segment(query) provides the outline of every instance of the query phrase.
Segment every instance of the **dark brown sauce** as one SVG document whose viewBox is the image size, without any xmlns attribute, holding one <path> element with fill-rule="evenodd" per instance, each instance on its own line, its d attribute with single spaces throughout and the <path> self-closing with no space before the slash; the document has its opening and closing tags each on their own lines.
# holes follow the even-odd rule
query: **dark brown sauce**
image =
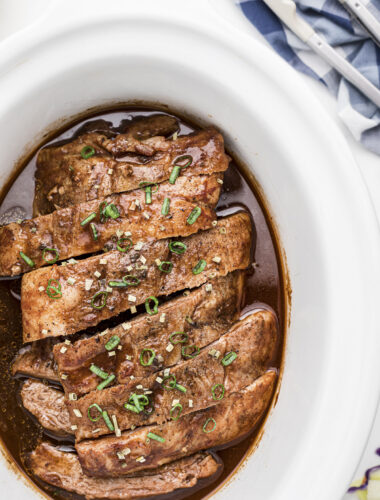
<svg viewBox="0 0 380 500">
<path fill-rule="evenodd" d="M 247 273 L 245 295 L 242 316 L 255 309 L 270 308 L 274 310 L 278 318 L 280 334 L 276 356 L 271 366 L 281 371 L 285 323 L 285 294 L 280 255 L 269 216 L 265 213 L 259 194 L 236 161 L 232 161 L 225 175 L 223 190 L 218 206 L 218 215 L 226 215 L 242 209 L 250 214 L 254 229 L 253 265 Z M 20 279 L 0 281 L 0 399 L 2 403 L 0 413 L 0 436 L 6 449 L 22 471 L 30 475 L 24 460 L 44 434 L 61 446 L 64 451 L 73 451 L 71 442 L 63 442 L 50 434 L 48 435 L 22 406 L 19 399 L 20 385 L 20 377 L 11 377 L 11 363 L 18 351 L 22 346 L 22 330 L 19 298 L 20 288 Z M 31 218 L 34 192 L 34 174 L 37 151 L 20 167 L 18 175 L 9 183 L 0 198 L 0 225 L 22 218 Z M 244 439 L 216 452 L 224 464 L 223 473 L 210 481 L 202 482 L 192 490 L 185 490 L 165 496 L 166 500 L 173 499 L 201 500 L 207 496 L 234 472 L 249 452 L 258 435 L 260 429 L 260 425 Z M 112 123 L 113 127 L 117 128 L 123 120 L 142 115 L 148 115 L 158 111 L 150 109 L 127 108 L 90 116 L 65 128 L 52 136 L 44 144 L 68 140 L 87 122 L 97 120 L 105 120 Z M 33 478 L 34 482 L 53 498 L 78 499 L 84 498 L 47 485 Z M 180 118 L 181 134 L 189 133 L 200 127 Z"/>
</svg>

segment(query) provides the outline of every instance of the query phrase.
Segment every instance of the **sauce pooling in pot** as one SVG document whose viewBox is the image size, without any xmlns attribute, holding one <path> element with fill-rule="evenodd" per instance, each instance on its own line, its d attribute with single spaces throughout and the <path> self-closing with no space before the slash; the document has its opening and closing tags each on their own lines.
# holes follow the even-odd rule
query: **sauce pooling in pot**
<svg viewBox="0 0 380 500">
<path fill-rule="evenodd" d="M 273 366 L 280 371 L 282 363 L 284 320 L 284 292 L 282 274 L 278 248 L 270 224 L 270 218 L 264 211 L 260 198 L 246 175 L 236 162 L 232 161 L 225 175 L 222 194 L 218 206 L 218 215 L 227 215 L 239 210 L 245 210 L 250 214 L 254 229 L 254 244 L 251 267 L 247 273 L 244 302 L 242 316 L 257 308 L 270 308 L 275 311 L 279 322 L 280 337 Z M 20 301 L 20 291 L 21 279 L 0 280 L 0 398 L 2 402 L 0 414 L 0 436 L 8 453 L 22 470 L 29 475 L 26 460 L 27 454 L 32 451 L 45 432 L 30 414 L 22 406 L 19 395 L 22 377 L 12 377 L 11 370 L 12 361 L 22 346 L 22 331 Z M 3 193 L 0 208 L 0 225 L 21 219 L 32 217 L 32 207 L 35 187 L 34 178 L 37 150 L 20 169 L 18 175 Z M 260 429 L 260 425 L 247 438 L 216 452 L 224 464 L 223 474 L 216 480 L 201 482 L 195 488 L 172 493 L 163 498 L 200 500 L 204 498 L 233 473 L 252 447 Z M 69 126 L 52 137 L 42 145 L 69 139 L 84 125 L 95 120 L 104 120 L 111 123 L 116 130 L 122 120 L 158 112 L 157 110 L 128 108 L 109 111 L 86 118 Z M 48 494 L 55 498 L 83 498 L 77 495 L 41 483 L 33 478 L 36 483 Z M 62 451 L 73 452 L 72 443 L 50 434 L 48 438 L 61 445 Z M 180 134 L 186 134 L 198 129 L 195 125 L 177 117 L 181 126 Z M 98 122 L 98 126 L 102 126 L 102 122 Z"/>
</svg>

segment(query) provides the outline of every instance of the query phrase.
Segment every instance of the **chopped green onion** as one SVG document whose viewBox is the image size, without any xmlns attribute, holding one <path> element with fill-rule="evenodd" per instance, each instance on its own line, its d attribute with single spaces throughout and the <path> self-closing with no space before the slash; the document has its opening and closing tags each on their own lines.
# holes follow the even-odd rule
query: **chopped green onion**
<svg viewBox="0 0 380 500">
<path fill-rule="evenodd" d="M 104 209 L 102 210 L 102 214 L 107 218 L 109 217 L 113 219 L 117 219 L 120 215 L 118 208 L 113 204 L 112 203 L 107 205 L 106 205 Z"/>
<path fill-rule="evenodd" d="M 179 403 L 178 403 L 172 407 L 170 411 L 170 416 L 172 419 L 172 420 L 176 421 L 179 419 L 183 409 L 182 405 Z"/>
<path fill-rule="evenodd" d="M 154 358 L 155 360 L 156 355 L 155 351 L 152 349 L 144 349 L 141 351 L 140 358 L 140 364 L 145 367 L 148 366 L 152 365 Z M 150 357 L 149 355 L 147 362 L 144 358 L 147 353 L 150 353 Z"/>
<path fill-rule="evenodd" d="M 125 287 L 129 286 L 123 281 L 110 281 L 109 283 L 108 281 L 108 286 L 116 288 Z"/>
<path fill-rule="evenodd" d="M 152 439 L 161 443 L 164 443 L 165 441 L 166 440 L 162 437 L 155 434 L 151 432 L 148 432 L 147 436 L 147 440 L 150 439 Z"/>
<path fill-rule="evenodd" d="M 53 264 L 58 261 L 59 256 L 59 252 L 57 249 L 51 248 L 45 248 L 42 253 L 42 257 L 45 262 L 49 264 Z M 48 253 L 54 254 L 54 256 L 52 259 L 48 259 L 46 255 Z"/>
<path fill-rule="evenodd" d="M 80 225 L 83 227 L 87 225 L 89 223 L 94 219 L 96 218 L 96 214 L 97 213 L 93 212 L 83 220 L 81 221 Z"/>
<path fill-rule="evenodd" d="M 127 286 L 137 286 L 140 284 L 140 280 L 135 276 L 131 275 L 127 275 L 123 277 L 122 280 Z"/>
<path fill-rule="evenodd" d="M 144 408 L 145 406 L 149 405 L 149 400 L 147 396 L 145 395 L 137 395 L 136 393 L 132 393 L 129 399 L 128 403 L 134 405 L 134 406 L 140 413 Z"/>
<path fill-rule="evenodd" d="M 105 307 L 107 301 L 108 293 L 109 292 L 103 291 L 98 291 L 93 297 L 91 301 L 91 306 L 94 308 L 99 310 Z M 97 305 L 94 303 L 98 300 L 97 299 L 101 297 L 99 305 Z"/>
<path fill-rule="evenodd" d="M 217 401 L 223 399 L 225 392 L 225 388 L 223 384 L 217 384 L 213 386 L 211 391 L 213 400 Z"/>
<path fill-rule="evenodd" d="M 93 364 L 91 364 L 90 369 L 90 371 L 98 376 L 104 380 L 106 380 L 109 376 L 109 374 L 97 366 Z"/>
<path fill-rule="evenodd" d="M 25 262 L 28 266 L 33 267 L 35 266 L 35 264 L 31 258 L 30 258 L 24 253 L 20 251 L 19 254 L 20 256 Z"/>
<path fill-rule="evenodd" d="M 169 179 L 169 183 L 171 184 L 175 184 L 176 180 L 180 174 L 181 168 L 179 165 L 175 165 L 172 170 Z"/>
<path fill-rule="evenodd" d="M 125 403 L 124 406 L 127 410 L 131 411 L 138 414 L 139 413 L 141 412 L 133 405 L 128 403 Z"/>
<path fill-rule="evenodd" d="M 183 344 L 187 342 L 189 337 L 185 332 L 182 332 L 178 331 L 180 332 L 175 332 L 171 334 L 169 338 L 170 342 L 174 345 L 179 344 Z M 178 335 L 179 339 L 175 340 L 175 336 L 176 338 Z"/>
<path fill-rule="evenodd" d="M 170 207 L 170 198 L 165 197 L 163 202 L 161 210 L 161 214 L 165 216 L 168 215 Z"/>
<path fill-rule="evenodd" d="M 178 241 L 171 241 L 169 244 L 169 249 L 172 253 L 179 254 L 184 254 L 187 249 L 187 247 L 185 243 Z"/>
<path fill-rule="evenodd" d="M 187 223 L 191 225 L 194 224 L 200 215 L 202 211 L 200 207 L 196 206 L 192 211 L 188 217 L 187 219 Z"/>
<path fill-rule="evenodd" d="M 97 390 L 101 390 L 108 386 L 115 378 L 115 377 L 114 373 L 107 378 L 107 379 L 102 382 L 97 386 Z"/>
<path fill-rule="evenodd" d="M 112 351 L 114 348 L 118 346 L 121 340 L 119 336 L 115 335 L 113 335 L 105 345 L 105 349 L 108 351 Z"/>
<path fill-rule="evenodd" d="M 181 352 L 182 352 L 182 356 L 185 358 L 191 359 L 199 355 L 200 351 L 199 347 L 193 344 L 194 345 L 191 345 L 183 346 Z"/>
<path fill-rule="evenodd" d="M 208 433 L 210 433 L 214 431 L 216 427 L 216 423 L 215 419 L 211 418 L 208 418 L 203 426 L 203 432 Z M 207 430 L 208 425 L 211 421 L 213 423 L 213 427 L 211 429 Z"/>
<path fill-rule="evenodd" d="M 49 297 L 53 299 L 58 299 L 63 296 L 62 295 L 61 289 L 61 285 L 59 281 L 54 279 L 49 279 L 48 281 L 48 285 L 46 289 L 46 292 Z"/>
<path fill-rule="evenodd" d="M 165 376 L 162 382 L 162 387 L 167 390 L 171 390 L 175 388 L 176 384 L 176 377 L 173 375 L 168 375 L 166 378 Z"/>
<path fill-rule="evenodd" d="M 139 187 L 141 188 L 148 187 L 155 187 L 155 189 L 151 191 L 153 192 L 151 193 L 155 193 L 157 192 L 159 188 L 158 184 L 153 182 L 147 181 L 143 181 L 139 183 Z"/>
<path fill-rule="evenodd" d="M 227 353 L 221 361 L 221 362 L 223 366 L 227 366 L 231 364 L 237 357 L 237 356 L 236 352 L 232 351 L 228 353 Z"/>
<path fill-rule="evenodd" d="M 173 267 L 173 263 L 168 261 L 164 261 L 158 266 L 160 270 L 161 271 L 167 274 L 171 273 Z"/>
<path fill-rule="evenodd" d="M 193 161 L 193 157 L 190 155 L 184 155 L 177 157 L 174 161 L 174 165 L 177 165 L 181 167 L 181 168 L 185 168 L 189 167 L 192 163 Z M 181 162 L 186 161 L 185 165 Z"/>
<path fill-rule="evenodd" d="M 124 238 L 120 238 L 117 242 L 117 250 L 124 253 L 128 251 L 132 246 L 133 244 L 131 238 L 127 237 L 122 237 Z M 125 246 L 123 246 L 124 242 L 128 242 L 129 243 Z"/>
<path fill-rule="evenodd" d="M 84 146 L 81 151 L 81 154 L 82 158 L 87 159 L 91 157 L 95 154 L 95 150 L 93 147 L 89 146 Z"/>
<path fill-rule="evenodd" d="M 146 312 L 150 315 L 154 315 L 158 313 L 158 305 L 159 303 L 157 298 L 153 296 L 151 296 L 147 298 L 145 302 L 145 306 Z M 151 308 L 150 304 L 151 300 L 154 304 L 153 308 Z"/>
<path fill-rule="evenodd" d="M 147 186 L 145 189 L 145 200 L 146 204 L 151 204 L 152 202 L 152 190 L 151 186 Z"/>
<path fill-rule="evenodd" d="M 92 233 L 94 241 L 97 241 L 98 239 L 98 234 L 96 226 L 94 223 L 90 223 L 90 226 Z"/>
<path fill-rule="evenodd" d="M 92 422 L 96 422 L 101 418 L 102 414 L 102 410 L 100 406 L 98 404 L 94 403 L 95 404 L 91 404 L 88 408 L 88 417 Z M 96 418 L 91 416 L 91 410 L 92 408 L 96 408 L 97 411 L 98 409 L 99 414 Z"/>
<path fill-rule="evenodd" d="M 113 432 L 114 430 L 114 425 L 112 423 L 106 410 L 103 410 L 102 412 L 102 416 L 105 422 L 105 423 L 110 431 Z"/>
<path fill-rule="evenodd" d="M 205 260 L 203 259 L 202 258 L 192 270 L 193 274 L 195 275 L 199 274 L 206 268 L 207 264 Z"/>
<path fill-rule="evenodd" d="M 175 388 L 178 390 L 184 393 L 188 392 L 187 391 L 187 389 L 183 386 L 179 384 L 177 384 L 176 383 Z"/>
</svg>

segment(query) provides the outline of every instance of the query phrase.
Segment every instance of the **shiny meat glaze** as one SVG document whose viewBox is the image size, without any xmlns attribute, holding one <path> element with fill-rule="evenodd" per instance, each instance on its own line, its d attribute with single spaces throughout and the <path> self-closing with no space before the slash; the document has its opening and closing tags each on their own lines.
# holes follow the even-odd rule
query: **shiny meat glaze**
<svg viewBox="0 0 380 500">
<path fill-rule="evenodd" d="M 223 445 L 244 436 L 248 432 L 255 426 L 263 415 L 270 401 L 277 376 L 275 372 L 270 371 L 245 388 L 224 398 L 220 403 L 205 410 L 189 414 L 178 420 L 159 425 L 148 426 L 124 433 L 119 437 L 105 437 L 101 439 L 84 441 L 76 444 L 79 459 L 85 474 L 97 477 L 114 477 L 129 474 L 140 470 L 153 468 L 179 458 L 190 455 L 197 451 Z M 165 442 L 160 442 L 146 437 L 149 432 L 161 437 Z M 122 461 L 117 454 L 127 449 L 130 450 Z M 207 433 L 203 430 L 207 422 Z"/>
<path fill-rule="evenodd" d="M 55 253 L 43 253 L 45 248 L 56 249 L 59 253 L 59 260 L 99 251 L 105 248 L 109 250 L 116 247 L 116 243 L 127 230 L 134 242 L 156 240 L 178 236 L 186 236 L 211 227 L 212 221 L 216 218 L 214 210 L 219 199 L 221 186 L 221 174 L 214 174 L 209 176 L 179 177 L 174 185 L 167 182 L 160 185 L 158 191 L 152 194 L 152 203 L 147 204 L 145 200 L 145 192 L 142 188 L 128 193 L 111 195 L 104 199 L 84 203 L 56 211 L 51 214 L 0 227 L 0 246 L 2 250 L 0 257 L 0 275 L 16 275 L 46 265 L 46 260 L 54 259 Z M 100 212 L 100 204 L 106 205 L 113 204 L 117 209 L 119 216 L 115 219 L 101 217 Z M 92 213 L 98 214 L 92 222 L 96 226 L 97 236 L 95 240 L 89 223 L 82 227 L 81 223 Z M 197 205 L 201 208 L 202 212 L 194 224 L 189 224 L 186 219 Z M 170 210 L 168 215 L 162 215 L 161 210 L 165 198 L 170 198 Z M 20 252 L 26 254 L 35 263 L 32 267 L 21 257 Z"/>
<path fill-rule="evenodd" d="M 276 317 L 269 311 L 258 311 L 235 324 L 230 331 L 205 348 L 195 357 L 179 364 L 170 369 L 170 377 L 175 377 L 176 383 L 185 389 L 166 389 L 165 378 L 169 376 L 162 372 L 158 374 L 162 382 L 158 381 L 156 373 L 145 379 L 132 379 L 125 385 L 118 385 L 98 391 L 94 391 L 75 401 L 68 401 L 71 423 L 76 427 L 75 434 L 77 440 L 96 437 L 112 432 L 102 418 L 92 422 L 88 416 L 88 408 L 95 403 L 110 416 L 115 416 L 120 430 L 156 423 L 161 424 L 172 418 L 173 401 L 182 406 L 181 418 L 189 413 L 204 409 L 219 403 L 218 396 L 213 397 L 212 388 L 221 384 L 225 389 L 225 397 L 240 390 L 265 373 L 274 355 L 277 338 Z M 136 413 L 125 408 L 124 404 L 129 402 L 132 394 L 147 394 L 152 411 Z M 238 357 L 230 364 L 224 367 L 222 360 L 230 352 L 236 353 Z M 96 417 L 100 412 L 94 411 Z M 103 380 L 99 378 L 99 384 Z"/>
<path fill-rule="evenodd" d="M 57 209 L 105 197 L 113 193 L 128 191 L 138 188 L 141 182 L 148 181 L 158 183 L 168 180 L 176 159 L 184 155 L 192 155 L 192 164 L 182 171 L 182 175 L 189 176 L 226 171 L 230 158 L 225 154 L 223 137 L 212 127 L 190 135 L 180 136 L 174 140 L 161 138 L 150 143 L 149 148 L 146 139 L 144 151 L 140 149 L 144 144 L 128 135 L 129 139 L 113 139 L 118 154 L 125 153 L 125 157 L 117 158 L 112 154 L 112 142 L 108 142 L 105 149 L 106 136 L 98 133 L 85 134 L 70 142 L 57 146 L 52 145 L 39 151 L 37 159 L 36 181 L 39 188 L 36 192 L 34 202 L 34 216 L 50 213 Z M 81 151 L 86 145 L 95 148 L 95 155 L 87 159 L 82 158 Z M 137 156 L 126 155 L 131 152 L 138 152 Z M 137 146 L 142 152 L 135 151 Z"/>
<path fill-rule="evenodd" d="M 58 390 L 52 388 L 39 381 L 33 380 L 27 380 L 23 385 L 21 391 L 21 399 L 24 406 L 39 422 L 44 428 L 57 434 L 66 435 L 72 434 L 70 419 L 68 412 L 66 410 L 64 393 Z"/>
<path fill-rule="evenodd" d="M 24 275 L 22 281 L 21 300 L 24 342 L 28 342 L 51 336 L 68 335 L 92 326 L 119 313 L 144 302 L 150 296 L 168 295 L 184 288 L 193 288 L 199 286 L 212 277 L 223 276 L 234 270 L 247 268 L 250 264 L 251 230 L 249 215 L 245 213 L 239 213 L 219 221 L 215 228 L 190 236 L 184 240 L 187 246 L 186 252 L 182 255 L 171 253 L 167 240 L 163 240 L 144 244 L 140 250 L 133 249 L 128 253 L 113 251 L 85 259 L 73 264 L 43 268 Z M 120 280 L 125 275 L 131 273 L 141 280 L 138 286 L 125 289 L 116 289 L 111 293 L 105 291 L 110 280 Z M 63 296 L 57 300 L 52 300 L 45 291 L 50 278 L 59 281 Z M 101 291 L 106 295 L 106 305 L 101 309 L 95 309 L 91 304 L 95 294 Z M 161 262 L 170 260 L 173 264 L 172 272 L 168 274 L 161 272 L 156 263 L 158 258 Z M 207 268 L 202 272 L 194 275 L 193 270 L 201 258 L 207 261 Z M 85 290 L 85 279 L 94 279 L 91 290 Z M 220 262 L 216 263 L 212 259 L 216 256 L 220 257 Z M 101 273 L 99 279 L 96 278 L 95 272 Z"/>
<path fill-rule="evenodd" d="M 66 393 L 76 393 L 78 397 L 96 389 L 100 379 L 88 369 L 93 363 L 107 372 L 116 375 L 115 383 L 125 384 L 130 381 L 130 375 L 137 377 L 144 377 L 165 367 L 171 366 L 181 361 L 181 344 L 174 345 L 170 353 L 166 348 L 169 342 L 169 336 L 174 332 L 185 332 L 188 337 L 188 345 L 194 344 L 201 348 L 209 344 L 226 332 L 239 317 L 244 285 L 244 272 L 236 271 L 226 276 L 214 279 L 212 291 L 207 291 L 204 285 L 185 296 L 181 296 L 166 303 L 160 308 L 160 314 L 152 316 L 141 315 L 130 321 L 89 338 L 79 340 L 71 345 L 60 343 L 54 346 L 54 356 L 60 373 L 65 375 L 60 379 Z M 157 354 L 152 364 L 144 367 L 139 361 L 140 351 L 145 348 L 153 348 Z M 109 356 L 105 345 L 115 335 L 121 340 L 114 356 Z"/>
<path fill-rule="evenodd" d="M 48 338 L 28 345 L 23 347 L 15 358 L 12 364 L 12 374 L 14 375 L 19 374 L 31 376 L 35 378 L 41 378 L 55 381 L 59 381 L 59 379 L 53 355 L 53 346 L 55 339 Z"/>
<path fill-rule="evenodd" d="M 29 466 L 34 475 L 51 485 L 82 495 L 87 499 L 113 499 L 132 500 L 170 493 L 176 490 L 195 486 L 199 481 L 208 478 L 216 479 L 222 468 L 222 464 L 211 455 L 206 453 L 201 453 L 175 461 L 169 464 L 153 470 L 144 472 L 128 478 L 92 478 L 85 475 L 82 470 L 77 455 L 70 453 L 66 453 L 46 442 L 42 442 L 31 454 L 29 460 Z"/>
</svg>

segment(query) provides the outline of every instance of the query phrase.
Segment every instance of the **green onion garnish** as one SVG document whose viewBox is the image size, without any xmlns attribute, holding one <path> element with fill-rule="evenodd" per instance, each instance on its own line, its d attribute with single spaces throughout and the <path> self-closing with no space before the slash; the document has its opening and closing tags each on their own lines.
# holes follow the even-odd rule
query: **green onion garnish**
<svg viewBox="0 0 380 500">
<path fill-rule="evenodd" d="M 237 357 L 237 353 L 233 351 L 230 352 L 224 356 L 224 357 L 221 361 L 221 362 L 223 366 L 227 366 L 231 364 Z"/>
<path fill-rule="evenodd" d="M 122 280 L 127 286 L 137 286 L 140 284 L 140 280 L 135 276 L 131 275 L 127 275 L 123 277 Z"/>
<path fill-rule="evenodd" d="M 90 227 L 92 232 L 92 234 L 94 241 L 97 241 L 98 239 L 98 234 L 96 226 L 94 223 L 90 223 Z"/>
<path fill-rule="evenodd" d="M 194 224 L 200 215 L 202 211 L 200 207 L 196 206 L 192 211 L 188 217 L 187 219 L 187 223 L 191 225 Z"/>
<path fill-rule="evenodd" d="M 172 170 L 169 179 L 169 183 L 171 184 L 175 184 L 176 180 L 180 174 L 181 168 L 179 165 L 175 165 Z"/>
<path fill-rule="evenodd" d="M 171 334 L 169 338 L 170 342 L 174 345 L 179 344 L 183 344 L 187 342 L 189 337 L 185 332 L 175 332 Z M 177 340 L 176 337 L 179 337 Z"/>
<path fill-rule="evenodd" d="M 106 304 L 108 295 L 108 292 L 104 291 L 98 291 L 93 297 L 91 301 L 91 306 L 94 308 L 99 310 L 100 309 L 104 308 Z M 96 306 L 96 301 L 100 298 L 99 304 L 97 305 Z"/>
<path fill-rule="evenodd" d="M 169 244 L 169 249 L 172 253 L 179 254 L 183 254 L 186 252 L 187 248 L 186 244 L 182 243 L 184 242 L 176 241 L 171 241 Z"/>
<path fill-rule="evenodd" d="M 127 403 L 125 403 L 124 406 L 127 410 L 131 411 L 138 414 L 139 412 L 140 414 L 140 410 L 138 410 L 134 405 Z"/>
<path fill-rule="evenodd" d="M 139 413 L 144 410 L 144 407 L 149 405 L 149 400 L 147 396 L 145 395 L 137 395 L 136 393 L 132 393 L 130 397 L 129 398 L 128 403 L 125 403 L 124 406 L 126 409 L 131 411 L 135 413 Z"/>
<path fill-rule="evenodd" d="M 95 154 L 95 150 L 93 147 L 89 146 L 84 146 L 81 151 L 81 154 L 82 158 L 87 159 L 91 157 Z"/>
<path fill-rule="evenodd" d="M 195 275 L 199 274 L 206 268 L 207 264 L 205 260 L 203 259 L 202 258 L 192 270 L 193 274 Z"/>
<path fill-rule="evenodd" d="M 112 351 L 114 348 L 118 346 L 121 340 L 117 335 L 113 335 L 105 345 L 105 349 L 108 351 Z"/>
<path fill-rule="evenodd" d="M 46 289 L 46 292 L 49 297 L 53 299 L 58 299 L 63 296 L 62 295 L 61 289 L 61 285 L 59 281 L 54 279 L 49 279 L 48 281 L 48 285 Z"/>
<path fill-rule="evenodd" d="M 203 426 L 203 432 L 208 433 L 212 432 L 214 431 L 216 427 L 216 423 L 215 419 L 211 418 L 208 418 Z M 211 421 L 213 423 L 213 427 L 211 429 L 207 429 L 208 426 Z"/>
<path fill-rule="evenodd" d="M 152 202 L 152 190 L 151 186 L 147 186 L 145 189 L 145 200 L 146 204 L 151 204 Z"/>
<path fill-rule="evenodd" d="M 85 219 L 81 221 L 80 225 L 83 227 L 87 225 L 89 223 L 94 219 L 96 218 L 96 214 L 97 213 L 93 212 L 92 213 L 88 215 Z"/>
<path fill-rule="evenodd" d="M 114 426 L 111 421 L 107 412 L 108 411 L 103 410 L 102 412 L 102 416 L 105 422 L 105 423 L 110 431 L 113 432 L 114 430 Z"/>
<path fill-rule="evenodd" d="M 122 237 L 124 238 L 120 238 L 117 242 L 117 250 L 124 253 L 128 251 L 132 246 L 133 244 L 131 238 L 127 237 Z M 125 246 L 124 245 L 125 242 L 128 242 Z"/>
<path fill-rule="evenodd" d="M 148 432 L 147 437 L 147 442 L 150 439 L 152 439 L 161 443 L 164 443 L 165 441 L 166 440 L 162 437 L 155 434 L 151 432 Z"/>
<path fill-rule="evenodd" d="M 223 384 L 217 384 L 213 386 L 211 391 L 213 400 L 217 401 L 223 399 L 225 392 L 225 388 Z"/>
<path fill-rule="evenodd" d="M 191 165 L 193 161 L 193 157 L 190 155 L 184 155 L 177 157 L 174 161 L 174 165 L 178 165 L 182 168 L 186 168 L 190 166 Z M 183 163 L 185 160 L 185 164 Z"/>
<path fill-rule="evenodd" d="M 49 264 L 53 264 L 58 261 L 59 256 L 59 252 L 57 249 L 51 248 L 45 248 L 42 253 L 42 257 L 45 262 Z M 48 259 L 46 254 L 52 254 L 55 256 L 51 259 Z"/>
<path fill-rule="evenodd" d="M 109 376 L 109 374 L 97 366 L 93 364 L 91 364 L 90 369 L 90 371 L 98 376 L 104 380 L 106 380 Z"/>
<path fill-rule="evenodd" d="M 127 284 L 122 281 L 110 281 L 109 283 L 108 281 L 108 286 L 116 288 L 124 288 L 128 286 Z"/>
<path fill-rule="evenodd" d="M 88 417 L 92 422 L 96 422 L 101 418 L 102 414 L 102 410 L 100 406 L 98 404 L 94 403 L 95 404 L 91 404 L 88 408 Z M 97 411 L 98 409 L 99 414 L 96 418 L 91 416 L 91 410 L 92 408 L 96 408 Z"/>
<path fill-rule="evenodd" d="M 102 210 L 102 214 L 107 218 L 109 217 L 113 219 L 117 219 L 120 215 L 118 208 L 113 204 L 112 203 L 107 205 L 106 205 L 104 209 Z"/>
<path fill-rule="evenodd" d="M 155 360 L 156 355 L 155 351 L 152 349 L 144 349 L 141 351 L 140 358 L 140 364 L 145 367 L 148 366 L 152 365 L 154 358 Z M 150 356 L 148 356 L 148 360 L 145 359 L 147 353 L 150 353 Z"/>
<path fill-rule="evenodd" d="M 158 266 L 160 270 L 161 271 L 167 274 L 171 273 L 173 267 L 173 263 L 168 261 L 164 261 Z"/>
<path fill-rule="evenodd" d="M 162 387 L 167 390 L 171 390 L 175 388 L 176 384 L 176 377 L 173 375 L 168 375 L 166 378 L 165 376 L 162 382 Z"/>
<path fill-rule="evenodd" d="M 158 313 L 158 305 L 159 303 L 157 298 L 153 296 L 151 296 L 147 298 L 145 302 L 145 306 L 146 312 L 150 315 L 154 315 Z M 151 308 L 150 304 L 151 300 L 153 303 L 153 308 Z"/>
<path fill-rule="evenodd" d="M 199 355 L 200 351 L 199 347 L 193 344 L 194 345 L 191 345 L 183 346 L 181 350 L 183 358 L 191 359 Z"/>
<path fill-rule="evenodd" d="M 175 388 L 184 393 L 188 392 L 187 391 L 187 389 L 183 386 L 179 384 L 176 383 Z"/>
<path fill-rule="evenodd" d="M 115 378 L 115 377 L 114 373 L 107 378 L 107 379 L 102 382 L 97 386 L 97 390 L 101 390 L 108 386 Z"/>
<path fill-rule="evenodd" d="M 179 419 L 183 409 L 182 405 L 179 403 L 178 403 L 172 407 L 170 411 L 170 417 L 175 421 Z"/>
<path fill-rule="evenodd" d="M 19 254 L 21 258 L 25 261 L 25 263 L 31 267 L 34 267 L 35 265 L 35 264 L 31 258 L 30 258 L 24 253 L 20 251 Z"/>
<path fill-rule="evenodd" d="M 165 197 L 163 202 L 161 210 L 161 214 L 165 216 L 168 215 L 170 207 L 170 198 Z"/>
</svg>

